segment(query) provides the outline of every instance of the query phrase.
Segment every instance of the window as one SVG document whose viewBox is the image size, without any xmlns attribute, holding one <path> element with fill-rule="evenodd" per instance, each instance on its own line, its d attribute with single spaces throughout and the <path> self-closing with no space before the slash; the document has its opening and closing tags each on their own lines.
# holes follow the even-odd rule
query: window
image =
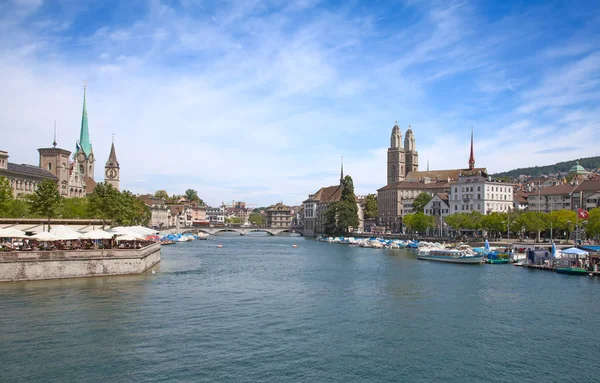
<svg viewBox="0 0 600 383">
<path fill-rule="evenodd" d="M 481 199 L 481 195 L 479 194 L 477 194 L 477 199 L 480 200 Z"/>
<path fill-rule="evenodd" d="M 48 163 L 48 170 L 50 170 L 51 172 L 52 168 L 52 164 L 50 163 Z"/>
<path fill-rule="evenodd" d="M 458 188 L 455 188 L 455 193 L 459 192 L 458 191 Z"/>
<path fill-rule="evenodd" d="M 480 210 L 481 209 L 481 205 L 479 204 L 477 204 L 477 209 Z"/>
<path fill-rule="evenodd" d="M 478 186 L 477 189 L 477 191 L 480 191 L 481 190 L 481 186 Z"/>
<path fill-rule="evenodd" d="M 453 210 L 457 211 L 458 209 L 458 205 L 455 205 L 455 209 Z"/>
</svg>

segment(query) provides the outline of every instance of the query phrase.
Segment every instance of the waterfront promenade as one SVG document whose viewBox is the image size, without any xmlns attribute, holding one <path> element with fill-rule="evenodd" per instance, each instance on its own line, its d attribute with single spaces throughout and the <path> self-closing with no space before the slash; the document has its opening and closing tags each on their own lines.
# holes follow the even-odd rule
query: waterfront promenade
<svg viewBox="0 0 600 383">
<path fill-rule="evenodd" d="M 136 249 L 118 249 L 71 250 L 33 251 L 14 251 L 0 252 L 0 282 L 8 282 L 36 280 L 120 275 L 141 274 L 161 261 L 161 244 L 154 243 L 142 248 Z"/>
</svg>

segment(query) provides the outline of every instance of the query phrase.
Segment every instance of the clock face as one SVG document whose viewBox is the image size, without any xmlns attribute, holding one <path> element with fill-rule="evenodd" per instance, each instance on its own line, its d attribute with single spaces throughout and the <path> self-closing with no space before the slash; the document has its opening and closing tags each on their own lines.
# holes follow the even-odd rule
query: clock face
<svg viewBox="0 0 600 383">
<path fill-rule="evenodd" d="M 94 157 L 93 154 L 90 154 L 88 158 L 89 162 L 93 162 L 94 161 Z"/>
<path fill-rule="evenodd" d="M 106 174 L 107 178 L 112 179 L 114 179 L 116 176 L 116 171 L 113 169 L 108 169 L 106 172 Z"/>
<path fill-rule="evenodd" d="M 85 158 L 84 154 L 81 151 L 77 156 L 77 160 L 80 162 L 84 162 Z"/>
</svg>

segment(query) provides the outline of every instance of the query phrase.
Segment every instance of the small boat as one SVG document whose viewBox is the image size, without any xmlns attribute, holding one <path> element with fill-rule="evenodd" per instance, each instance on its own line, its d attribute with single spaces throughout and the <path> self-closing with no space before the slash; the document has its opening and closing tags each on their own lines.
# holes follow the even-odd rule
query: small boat
<svg viewBox="0 0 600 383">
<path fill-rule="evenodd" d="M 487 259 L 486 258 L 485 263 L 490 264 L 508 264 L 510 261 L 510 259 L 507 259 L 501 258 L 499 259 Z"/>
<path fill-rule="evenodd" d="M 463 250 L 451 249 L 431 249 L 427 255 L 423 254 L 417 255 L 417 259 L 433 261 L 452 263 L 469 264 L 481 264 L 483 261 L 483 255 L 477 254 L 467 251 Z"/>
<path fill-rule="evenodd" d="M 164 240 L 159 242 L 161 243 L 159 244 L 164 245 L 171 245 L 176 244 L 176 242 L 171 240 Z"/>
<path fill-rule="evenodd" d="M 559 268 L 555 269 L 556 273 L 562 274 L 573 275 L 587 275 L 588 271 L 584 269 L 579 267 L 561 267 L 563 268 Z"/>
</svg>

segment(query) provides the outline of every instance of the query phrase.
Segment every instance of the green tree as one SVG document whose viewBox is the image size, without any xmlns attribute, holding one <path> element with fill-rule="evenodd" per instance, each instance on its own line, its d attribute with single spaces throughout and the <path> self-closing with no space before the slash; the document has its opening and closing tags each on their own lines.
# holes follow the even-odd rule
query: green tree
<svg viewBox="0 0 600 383">
<path fill-rule="evenodd" d="M 549 226 L 549 221 L 548 214 L 539 212 L 529 211 L 521 215 L 522 224 L 526 232 L 531 233 L 538 233 L 548 228 Z"/>
<path fill-rule="evenodd" d="M 592 237 L 596 236 L 596 237 L 600 236 L 600 208 L 595 208 L 591 210 L 590 209 L 589 214 L 586 230 L 588 236 Z"/>
<path fill-rule="evenodd" d="M 77 219 L 90 218 L 88 208 L 88 201 L 87 197 L 85 198 L 64 198 L 60 207 L 57 212 L 57 216 L 68 219 Z"/>
<path fill-rule="evenodd" d="M 241 224 L 242 222 L 241 218 L 237 217 L 229 217 L 225 219 L 225 222 L 231 224 Z"/>
<path fill-rule="evenodd" d="M 378 213 L 377 200 L 375 195 L 373 194 L 368 194 L 365 198 L 364 202 L 365 208 L 364 213 L 364 217 L 368 219 L 374 218 L 378 218 Z"/>
<path fill-rule="evenodd" d="M 340 201 L 332 203 L 329 205 L 325 213 L 325 232 L 329 235 L 340 235 L 348 233 L 350 228 L 358 228 L 358 208 L 356 204 L 356 197 L 354 193 L 353 181 L 351 176 L 346 176 L 344 179 L 342 184 L 343 188 Z"/>
<path fill-rule="evenodd" d="M 427 215 L 421 212 L 413 214 L 406 214 L 403 218 L 403 222 L 408 230 L 420 233 L 424 233 L 428 228 L 435 228 L 435 219 L 433 216 Z"/>
<path fill-rule="evenodd" d="M 159 190 L 154 193 L 154 197 L 156 198 L 160 198 L 166 200 L 170 199 L 168 193 L 164 190 L 160 189 L 162 190 Z"/>
<path fill-rule="evenodd" d="M 482 227 L 487 231 L 493 234 L 497 235 L 505 230 L 506 230 L 506 217 L 504 213 L 497 212 L 493 212 L 489 214 L 482 217 Z"/>
<path fill-rule="evenodd" d="M 185 192 L 185 196 L 188 201 L 192 202 L 196 202 L 200 204 L 204 204 L 203 200 L 200 198 L 199 197 L 196 190 L 192 189 L 187 189 Z"/>
<path fill-rule="evenodd" d="M 104 226 L 109 221 L 116 223 L 119 214 L 123 207 L 120 192 L 110 184 L 100 182 L 89 196 L 88 211 L 91 216 L 102 220 Z"/>
<path fill-rule="evenodd" d="M 49 223 L 51 218 L 55 216 L 61 202 L 61 197 L 58 190 L 57 184 L 54 181 L 46 180 L 41 182 L 35 192 L 31 196 L 31 211 L 40 215 L 40 216 L 47 217 Z"/>
<path fill-rule="evenodd" d="M 253 211 L 249 216 L 248 221 L 253 224 L 259 226 L 264 226 L 265 223 L 263 215 L 259 212 L 257 211 Z"/>
<path fill-rule="evenodd" d="M 424 211 L 425 206 L 431 201 L 432 197 L 431 195 L 425 192 L 422 192 L 414 199 L 413 204 L 413 211 L 423 213 Z"/>
<path fill-rule="evenodd" d="M 12 206 L 14 200 L 11 187 L 9 179 L 1 175 L 0 180 L 0 217 L 7 217 L 10 215 Z"/>
</svg>

